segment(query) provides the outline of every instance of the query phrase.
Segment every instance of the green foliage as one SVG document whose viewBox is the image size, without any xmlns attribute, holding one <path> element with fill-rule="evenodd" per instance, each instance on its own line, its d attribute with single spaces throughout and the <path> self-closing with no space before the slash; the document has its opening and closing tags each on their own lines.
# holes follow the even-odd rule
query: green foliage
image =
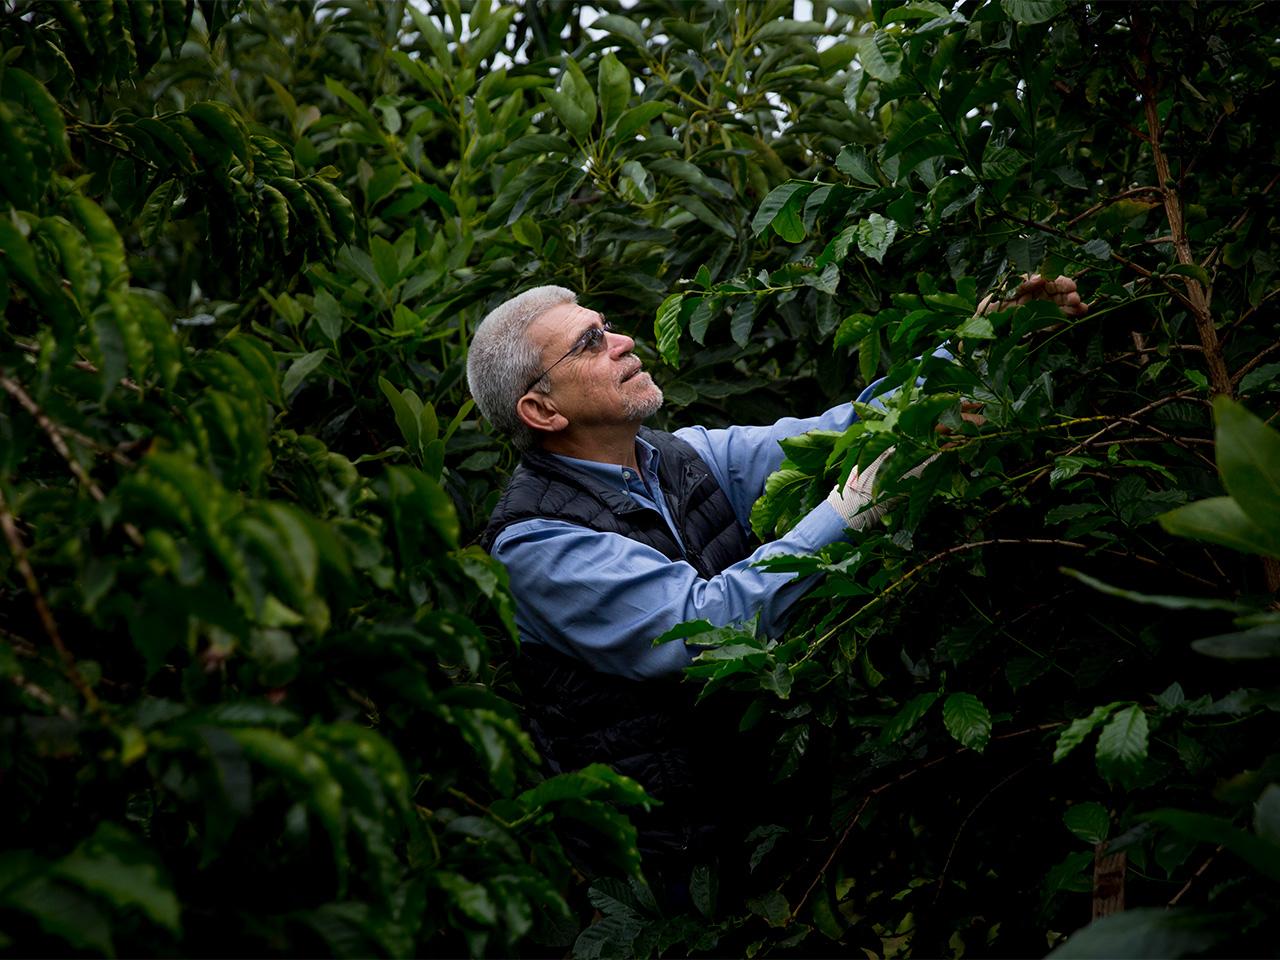
<svg viewBox="0 0 1280 960">
<path fill-rule="evenodd" d="M 789 3 L 411 3 L 17 2 L 0 13 L 0 675 L 0 806 L 10 827 L 0 855 L 0 953 L 445 955 L 922 954 L 1173 955 L 1272 951 L 1277 910 L 1276 573 L 1280 441 L 1270 426 L 1280 389 L 1272 308 L 1280 265 L 1272 222 L 1274 17 L 1249 4 L 1086 4 L 1055 0 L 814 4 L 808 21 Z M 702 652 L 689 672 L 705 697 L 744 696 L 742 727 L 774 744 L 768 756 L 745 756 L 778 812 L 750 833 L 743 870 L 690 865 L 688 907 L 661 906 L 641 879 L 629 811 L 649 802 L 635 785 L 600 767 L 545 779 L 512 702 L 513 605 L 502 570 L 471 545 L 515 459 L 465 397 L 465 345 L 485 310 L 519 287 L 560 282 L 633 334 L 669 401 L 658 423 L 766 422 L 848 399 L 877 377 L 896 390 L 846 432 L 795 438 L 750 519 L 763 537 L 787 531 L 850 471 L 895 446 L 880 478 L 896 505 L 882 525 L 812 557 L 773 558 L 772 569 L 822 577 L 783 638 L 687 625 Z M 978 311 L 1032 271 L 1076 276 L 1091 311 L 1068 319 L 1046 302 Z M 1061 941 L 1088 916 L 1094 843 L 1127 854 L 1126 912 Z M 585 890 L 559 839 L 569 825 L 618 865 Z M 982 403 L 983 424 L 961 417 L 964 401 Z"/>
</svg>

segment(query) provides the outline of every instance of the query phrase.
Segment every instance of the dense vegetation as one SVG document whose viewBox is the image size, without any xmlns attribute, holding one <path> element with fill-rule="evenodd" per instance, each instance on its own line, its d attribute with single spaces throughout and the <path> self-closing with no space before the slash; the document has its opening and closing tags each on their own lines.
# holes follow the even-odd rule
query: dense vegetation
<svg viewBox="0 0 1280 960">
<path fill-rule="evenodd" d="M 1268 425 L 1280 397 L 1274 96 L 1278 21 L 1266 3 L 1096 4 L 1051 0 L 815 2 L 806 21 L 786 2 L 460 2 L 9 2 L 0 9 L 0 806 L 0 954 L 817 955 L 1274 955 L 1280 904 L 1280 613 L 1280 436 Z M 787 528 L 845 472 L 896 444 L 885 486 L 904 495 L 881 529 L 783 566 L 827 575 L 782 639 L 687 625 L 709 649 L 690 671 L 709 696 L 743 698 L 742 732 L 777 746 L 741 759 L 775 803 L 749 835 L 741 866 L 691 864 L 691 913 L 663 912 L 644 886 L 627 812 L 648 799 L 604 767 L 544 780 L 520 722 L 508 667 L 515 637 L 504 573 L 471 543 L 515 457 L 476 417 L 462 378 L 469 331 L 494 302 L 534 282 L 563 282 L 636 335 L 668 399 L 661 423 L 765 422 L 844 401 L 880 375 L 901 390 L 846 433 L 796 439 L 752 517 L 763 537 Z M 1075 275 L 1093 308 L 1070 322 L 1043 303 L 982 314 L 977 307 L 1032 272 Z M 560 845 L 565 825 L 593 831 L 618 872 L 588 886 Z M 960 398 L 982 402 L 983 425 L 960 420 Z"/>
</svg>

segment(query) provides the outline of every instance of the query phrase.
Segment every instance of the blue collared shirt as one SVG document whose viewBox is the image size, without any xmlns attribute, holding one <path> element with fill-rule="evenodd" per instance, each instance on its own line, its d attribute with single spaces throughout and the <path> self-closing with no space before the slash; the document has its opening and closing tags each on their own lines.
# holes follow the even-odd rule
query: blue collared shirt
<svg viewBox="0 0 1280 960">
<path fill-rule="evenodd" d="M 759 630 L 775 636 L 784 624 L 786 614 L 813 579 L 762 570 L 753 564 L 774 554 L 808 554 L 845 536 L 845 522 L 825 501 L 803 518 L 791 531 L 710 579 L 703 579 L 687 561 L 672 561 L 656 549 L 619 534 L 599 532 L 564 521 L 533 518 L 510 525 L 497 537 L 491 553 L 507 567 L 516 604 L 516 620 L 522 643 L 544 643 L 603 672 L 641 680 L 671 675 L 690 665 L 693 654 L 682 640 L 653 646 L 651 641 L 681 622 L 700 619 L 722 626 L 747 622 L 759 614 Z M 674 433 L 698 451 L 729 499 L 739 523 L 749 532 L 751 507 L 784 457 L 779 440 L 813 430 L 844 430 L 857 418 L 847 402 L 811 419 L 785 418 L 767 427 L 683 428 Z M 658 451 L 644 440 L 637 439 L 638 471 L 621 465 L 563 458 L 626 494 L 641 505 L 658 511 L 678 538 L 658 478 Z M 859 400 L 871 397 L 878 382 L 865 389 Z"/>
</svg>

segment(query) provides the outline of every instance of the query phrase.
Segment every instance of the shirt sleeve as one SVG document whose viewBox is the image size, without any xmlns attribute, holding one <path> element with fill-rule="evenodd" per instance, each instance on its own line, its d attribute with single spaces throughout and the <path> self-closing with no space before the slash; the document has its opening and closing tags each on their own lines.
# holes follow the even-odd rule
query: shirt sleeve
<svg viewBox="0 0 1280 960">
<path fill-rule="evenodd" d="M 719 627 L 748 621 L 760 614 L 760 629 L 771 636 L 812 579 L 761 570 L 752 564 L 772 555 L 810 553 L 843 537 L 845 526 L 835 509 L 823 502 L 782 538 L 759 547 L 754 553 L 710 579 L 702 579 L 688 562 L 670 560 L 657 550 L 619 534 L 600 532 L 562 521 L 535 519 L 511 525 L 497 537 L 492 554 L 508 568 L 523 641 L 543 642 L 562 653 L 581 659 L 600 671 L 638 680 L 676 674 L 691 662 L 692 655 L 682 640 L 654 646 L 651 641 L 676 625 L 689 620 L 704 619 Z"/>
</svg>

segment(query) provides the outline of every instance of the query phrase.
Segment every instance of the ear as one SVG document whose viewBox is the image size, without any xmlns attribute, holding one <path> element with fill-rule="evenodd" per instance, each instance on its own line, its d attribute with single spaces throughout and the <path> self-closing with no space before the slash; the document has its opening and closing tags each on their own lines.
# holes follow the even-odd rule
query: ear
<svg viewBox="0 0 1280 960">
<path fill-rule="evenodd" d="M 529 391 L 517 403 L 516 414 L 524 424 L 536 432 L 560 432 L 569 426 L 569 420 L 558 411 L 554 399 L 548 394 Z"/>
</svg>

